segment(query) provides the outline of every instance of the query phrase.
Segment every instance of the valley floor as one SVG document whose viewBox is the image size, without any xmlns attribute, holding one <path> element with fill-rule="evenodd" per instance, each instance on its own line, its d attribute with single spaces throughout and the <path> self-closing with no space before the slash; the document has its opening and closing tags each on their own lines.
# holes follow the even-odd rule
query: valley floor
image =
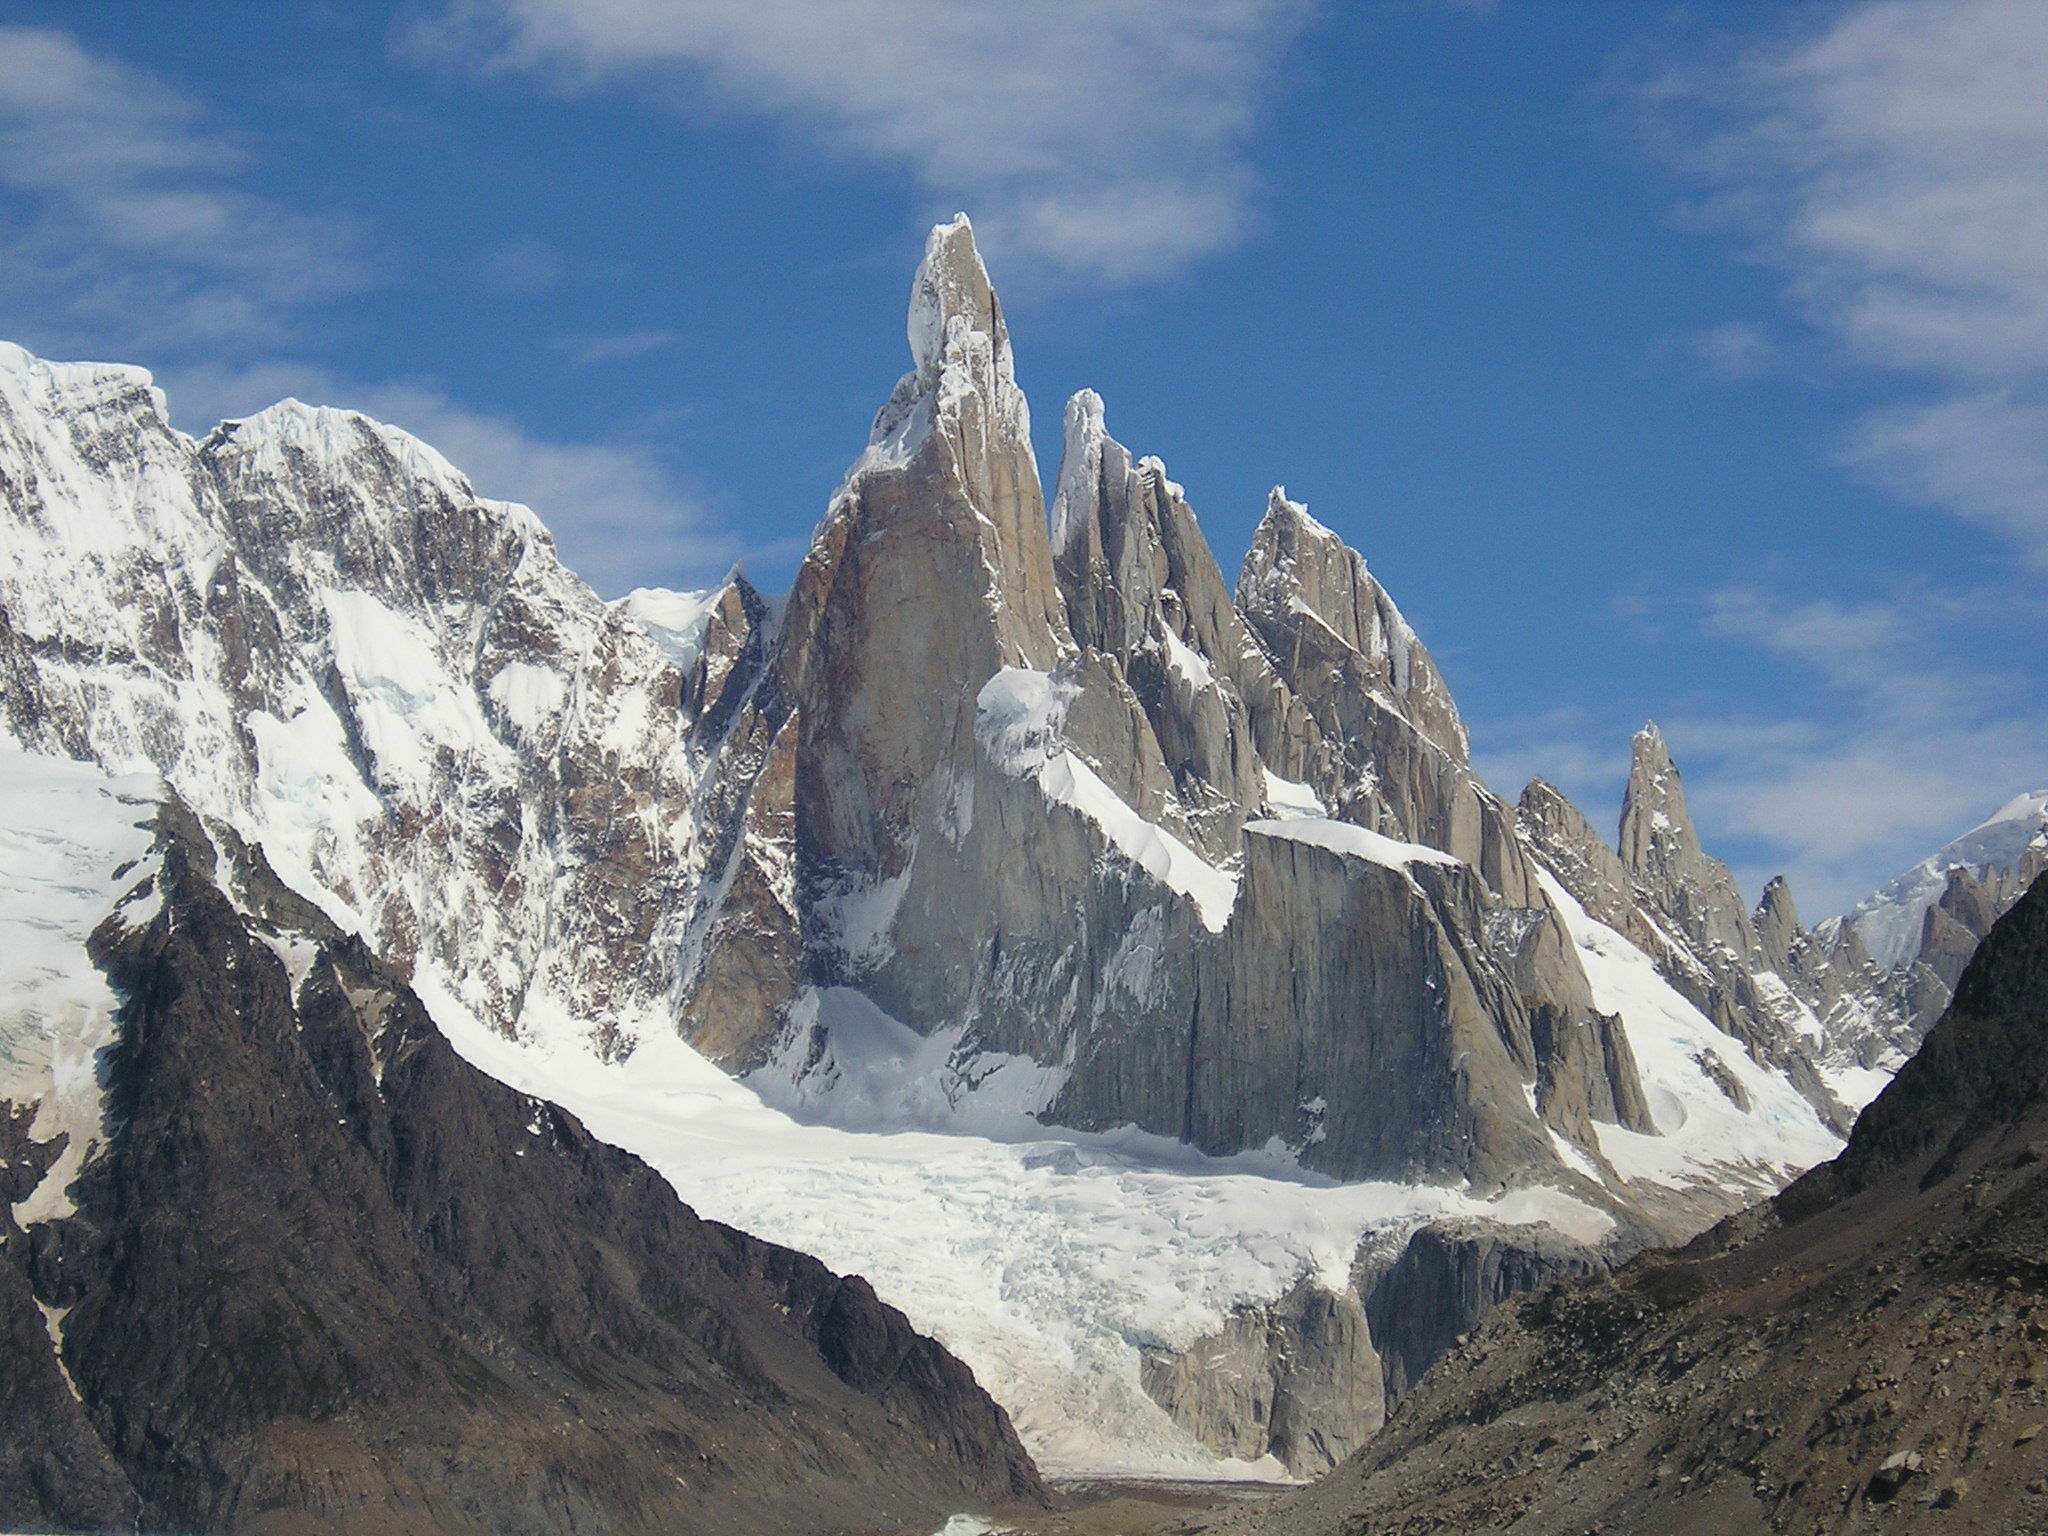
<svg viewBox="0 0 2048 1536">
<path fill-rule="evenodd" d="M 1053 1483 L 1059 1506 L 1051 1510 L 1020 1508 L 993 1512 L 985 1516 L 958 1515 L 937 1532 L 917 1531 L 891 1532 L 887 1536 L 1168 1536 L 1185 1529 L 1190 1519 L 1263 1502 L 1286 1490 L 1291 1484 L 1206 1479 L 1072 1479 Z"/>
</svg>

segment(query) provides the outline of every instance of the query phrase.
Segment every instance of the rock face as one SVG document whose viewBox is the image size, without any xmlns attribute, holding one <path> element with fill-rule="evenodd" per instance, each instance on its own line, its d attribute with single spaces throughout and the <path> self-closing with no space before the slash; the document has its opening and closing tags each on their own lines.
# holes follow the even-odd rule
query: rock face
<svg viewBox="0 0 2048 1536">
<path fill-rule="evenodd" d="M 2040 1155 L 2048 1125 L 2048 882 L 2038 882 L 1987 935 L 1921 1050 L 1859 1118 L 1845 1151 L 1759 1208 L 1730 1219 L 1680 1255 L 1647 1254 L 1612 1275 L 1565 1283 L 1502 1308 L 1407 1398 L 1382 1435 L 1322 1484 L 1211 1529 L 1310 1536 L 1343 1530 L 1681 1533 L 1763 1529 L 2031 1531 L 2048 1519 L 2043 1350 L 2048 1304 L 2039 1257 L 2048 1235 L 2048 1173 Z"/>
<path fill-rule="evenodd" d="M 1225 1455 L 1249 1463 L 1271 1454 L 1296 1478 L 1325 1473 L 1371 1437 L 1385 1418 L 1380 1366 L 1364 1309 L 1354 1295 L 1304 1283 L 1270 1306 L 1242 1310 L 1221 1332 L 1180 1353 L 1153 1352 L 1144 1360 L 1143 1379 L 1146 1392 L 1196 1436 Z"/>
<path fill-rule="evenodd" d="M 1437 1360 L 1457 1346 L 1497 1305 L 1563 1278 L 1602 1274 L 1609 1268 L 1600 1254 L 1546 1227 L 1518 1230 L 1467 1221 L 1430 1224 L 1416 1232 L 1390 1266 L 1366 1279 L 1367 1313 L 1382 1351 L 1388 1400 L 1404 1397 Z"/>
<path fill-rule="evenodd" d="M 259 854 L 223 830 L 220 848 L 175 804 L 162 812 L 153 869 L 92 942 L 125 1004 L 104 1076 L 107 1142 L 65 1192 L 66 1211 L 5 1231 L 0 1316 L 12 1343 L 0 1358 L 0 1521 L 35 1528 L 449 1532 L 834 1530 L 1043 1497 L 1006 1417 L 959 1364 L 855 1279 L 692 1215 L 656 1175 L 550 1106 L 503 1089 L 457 1057 L 398 975 L 273 876 Z M 35 1152 L 15 1118 L 8 1168 Z"/>
<path fill-rule="evenodd" d="M 683 985 L 696 1015 L 732 1011 L 711 989 L 743 967 L 727 953 L 800 955 L 809 987 L 856 989 L 916 1031 L 958 1030 L 955 1063 L 1022 1058 L 1058 1070 L 1042 1113 L 1081 1127 L 1134 1124 L 1223 1154 L 1278 1141 L 1339 1176 L 1464 1177 L 1495 1189 L 1532 1172 L 1569 1178 L 1554 1137 L 1591 1150 L 1596 1120 L 1647 1126 L 1632 1057 L 1599 1013 L 1507 811 L 1469 771 L 1463 727 L 1429 655 L 1360 559 L 1297 505 L 1276 493 L 1232 600 L 1180 487 L 1111 438 L 1092 394 L 1072 401 L 1049 533 L 1002 316 L 964 222 L 935 231 L 912 295 L 912 362 L 826 519 L 798 580 L 740 737 L 790 742 L 787 791 L 763 769 L 747 790 L 750 818 L 787 799 L 790 843 L 739 838 L 731 886 L 709 894 L 707 960 Z M 774 1071 L 800 1074 L 832 1053 L 792 1004 L 756 982 L 757 964 L 740 985 L 753 1021 L 697 1036 L 745 1067 L 774 1039 Z M 779 866 L 793 900 L 764 919 L 759 871 Z"/>
</svg>

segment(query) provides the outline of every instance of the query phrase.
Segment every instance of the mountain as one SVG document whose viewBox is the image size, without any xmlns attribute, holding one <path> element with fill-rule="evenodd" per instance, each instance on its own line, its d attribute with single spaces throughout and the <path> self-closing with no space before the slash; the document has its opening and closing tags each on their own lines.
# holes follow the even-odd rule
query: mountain
<svg viewBox="0 0 2048 1536">
<path fill-rule="evenodd" d="M 1755 1210 L 1732 1218 L 1679 1254 L 1646 1254 L 1611 1275 L 1567 1283 L 1503 1309 L 1424 1380 L 1373 1444 L 1316 1487 L 1209 1529 L 1311 1536 L 1324 1532 L 1684 1533 L 1741 1530 L 1918 1530 L 2016 1532 L 2048 1529 L 2048 1373 L 2043 1364 L 2048 1318 L 2041 1258 L 2048 1231 L 2048 881 L 2038 880 L 1989 933 L 1958 981 L 1950 1008 L 1888 1088 L 1861 1114 L 1843 1152 Z"/>
<path fill-rule="evenodd" d="M 461 1532 L 838 1530 L 1044 1496 L 1007 1419 L 964 1368 L 854 1278 L 694 1216 L 644 1164 L 591 1138 L 570 1115 L 495 1083 L 456 1056 L 413 993 L 371 951 L 278 881 L 256 850 L 94 767 L 6 755 L 10 865 L 6 903 L 4 1170 L 14 1199 L 0 1220 L 0 1520 L 11 1528 Z"/>
<path fill-rule="evenodd" d="M 1923 994 L 1865 957 L 1851 928 L 1806 930 L 1782 885 L 1754 915 L 1691 827 L 1677 770 L 1654 728 L 1640 735 L 1617 847 L 1540 782 L 1511 807 L 1479 779 L 1444 676 L 1363 557 L 1277 488 L 1231 586 L 1166 466 L 1117 442 L 1093 393 L 1073 398 L 1048 510 L 1002 308 L 963 218 L 934 230 L 911 289 L 910 360 L 782 598 L 734 574 L 715 591 L 601 600 L 564 567 L 531 511 L 482 499 L 432 448 L 363 416 L 288 402 L 195 440 L 174 430 L 146 373 L 0 353 L 0 731 L 24 752 L 157 776 L 206 828 L 235 837 L 405 986 L 468 1059 L 648 1158 L 695 1207 L 854 1270 L 961 1356 L 1013 1413 L 1030 1448 L 1064 1469 L 1212 1470 L 1231 1460 L 1313 1472 L 1357 1445 L 1443 1348 L 1509 1294 L 1689 1236 L 1825 1158 L 1910 1043 Z M 1242 1362 L 1243 1392 L 1207 1396 L 1190 1364 L 1223 1352 Z M 1193 1277 L 1165 1303 L 1154 1263 Z"/>
<path fill-rule="evenodd" d="M 1989 884 L 2010 903 L 2033 882 L 2048 846 L 2048 790 L 2016 796 L 1988 819 L 1888 883 L 1858 905 L 1847 917 L 1875 964 L 1894 970 L 1919 957 L 1931 936 L 1927 914 L 1943 905 L 1952 885 Z M 1959 882 L 1952 877 L 1962 870 L 1970 879 Z M 2017 890 L 2005 890 L 2017 880 Z"/>
</svg>

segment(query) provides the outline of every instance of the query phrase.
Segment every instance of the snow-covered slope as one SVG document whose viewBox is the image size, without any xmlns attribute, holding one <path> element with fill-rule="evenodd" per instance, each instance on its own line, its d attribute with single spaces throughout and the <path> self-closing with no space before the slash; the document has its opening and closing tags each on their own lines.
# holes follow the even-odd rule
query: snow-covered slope
<svg viewBox="0 0 2048 1536">
<path fill-rule="evenodd" d="M 1236 1311 L 1274 1302 L 1304 1280 L 1341 1292 L 1364 1240 L 1394 1244 L 1426 1221 L 1465 1217 L 1522 1227 L 1542 1222 L 1595 1245 L 1615 1226 L 1607 1212 L 1565 1192 L 1532 1187 L 1485 1200 L 1449 1187 L 1378 1182 L 1342 1184 L 1306 1173 L 1282 1150 L 1216 1159 L 1143 1132 L 1086 1133 L 1060 1130 L 967 1095 L 914 1130 L 856 1129 L 791 1117 L 671 1037 L 650 1039 L 627 1062 L 605 1063 L 582 1051 L 511 1043 L 470 1018 L 444 993 L 435 1014 L 464 1056 L 503 1082 L 570 1108 L 596 1133 L 652 1162 L 698 1212 L 800 1248 L 864 1276 L 969 1365 L 1011 1416 L 1044 1471 L 1077 1475 L 1286 1475 L 1271 1458 L 1253 1467 L 1218 1459 L 1146 1395 L 1139 1379 L 1145 1349 L 1185 1351 L 1220 1329 Z M 874 1128 L 873 1109 L 902 1110 L 864 1098 L 849 1119 Z"/>
<path fill-rule="evenodd" d="M 134 926 L 153 916 L 151 828 L 160 787 L 152 774 L 111 776 L 94 765 L 0 749 L 0 1101 L 36 1108 L 27 1134 L 38 1143 L 66 1138 L 62 1152 L 30 1190 L 13 1203 L 13 1220 L 24 1229 L 70 1212 L 67 1188 L 106 1135 L 97 1056 L 115 1040 L 117 999 L 87 950 L 93 932 L 110 918 Z"/>
<path fill-rule="evenodd" d="M 431 956 L 457 977 L 465 1001 L 516 1029 L 529 1004 L 568 998 L 582 1015 L 663 995 L 700 862 L 690 801 L 700 773 L 681 702 L 706 603 L 643 592 L 610 609 L 561 566 L 539 521 L 524 508 L 479 500 L 459 473 L 417 439 L 358 415 L 285 403 L 195 441 L 169 427 L 161 397 L 141 370 L 44 363 L 9 347 L 0 351 L 0 465 L 8 506 L 0 531 L 0 732 L 26 749 L 157 774 L 189 804 L 262 845 L 276 869 L 402 968 Z"/>
</svg>

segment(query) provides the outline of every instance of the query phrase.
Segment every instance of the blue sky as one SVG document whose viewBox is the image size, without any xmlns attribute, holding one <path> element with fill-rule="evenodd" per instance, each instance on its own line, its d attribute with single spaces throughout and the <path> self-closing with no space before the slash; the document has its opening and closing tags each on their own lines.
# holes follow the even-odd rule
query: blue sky
<svg viewBox="0 0 2048 1536">
<path fill-rule="evenodd" d="M 437 443 L 489 493 L 529 501 L 599 590 L 707 583 L 738 558 L 765 586 L 781 585 L 905 359 L 903 304 L 926 224 L 966 208 L 1003 292 L 1044 455 L 1073 388 L 1100 389 L 1114 433 L 1183 481 L 1228 572 L 1276 481 L 1362 549 L 1442 660 L 1497 789 L 1543 771 L 1611 827 L 1632 729 L 1654 716 L 1672 741 L 1705 833 L 1749 884 L 1786 868 L 1811 917 L 1838 908 L 2048 773 L 2048 92 L 2048 9 L 2031 0 L 1664 4 L 1633 0 L 837 0 L 264 0 L 13 0 L 0 27 L 0 334 L 48 355 L 112 357 L 153 367 L 189 430 L 286 395 L 365 408 Z"/>
</svg>

